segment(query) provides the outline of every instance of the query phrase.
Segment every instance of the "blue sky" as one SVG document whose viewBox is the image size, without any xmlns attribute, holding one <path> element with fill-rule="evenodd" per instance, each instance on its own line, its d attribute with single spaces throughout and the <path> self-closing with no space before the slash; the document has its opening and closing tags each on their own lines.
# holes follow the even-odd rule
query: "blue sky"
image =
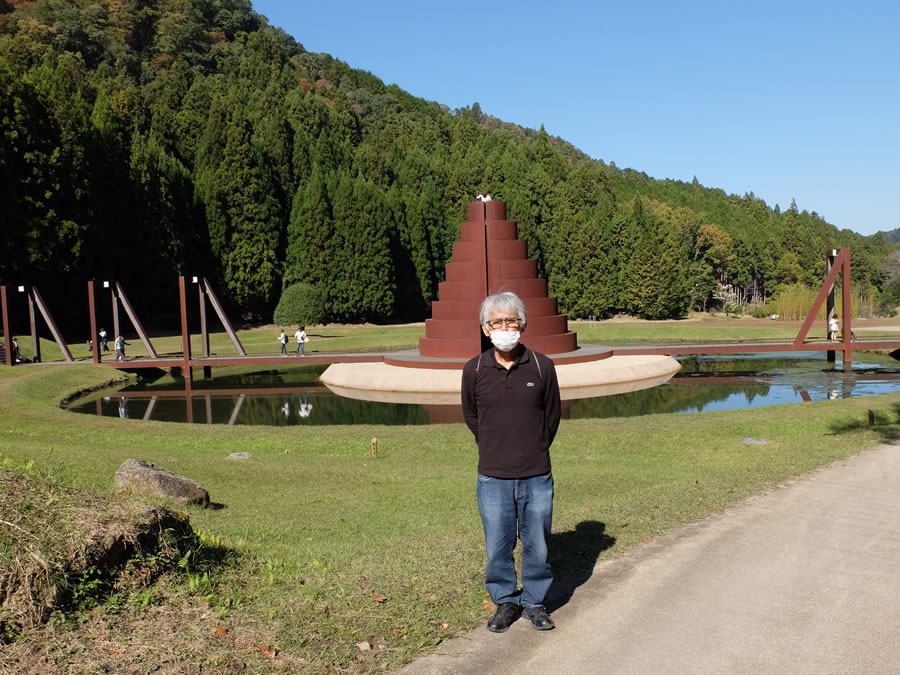
<svg viewBox="0 0 900 675">
<path fill-rule="evenodd" d="M 478 101 L 484 113 L 561 137 L 592 157 L 662 179 L 693 180 L 739 195 L 749 192 L 785 210 L 794 198 L 800 210 L 815 211 L 833 225 L 865 234 L 900 227 L 900 214 L 894 205 L 900 190 L 900 1 L 783 0 L 779 2 L 600 1 L 436 2 L 428 0 L 377 3 L 358 0 L 299 1 L 253 0 L 254 8 L 312 52 L 325 52 L 417 96 L 458 108 Z"/>
</svg>

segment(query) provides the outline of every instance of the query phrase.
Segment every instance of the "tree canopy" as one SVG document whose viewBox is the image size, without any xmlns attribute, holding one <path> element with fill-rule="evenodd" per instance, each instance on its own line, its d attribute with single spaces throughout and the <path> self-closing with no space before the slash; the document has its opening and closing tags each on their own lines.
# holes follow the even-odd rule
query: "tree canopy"
<svg viewBox="0 0 900 675">
<path fill-rule="evenodd" d="M 229 307 L 246 321 L 269 320 L 284 288 L 299 281 L 316 287 L 324 298 L 326 319 L 348 321 L 425 318 L 436 295 L 468 204 L 479 189 L 507 202 L 509 214 L 563 311 L 577 318 L 627 312 L 651 318 L 680 316 L 689 309 L 708 309 L 722 284 L 740 288 L 746 299 L 770 297 L 781 285 L 820 283 L 826 249 L 852 247 L 854 283 L 864 292 L 879 292 L 884 282 L 881 264 L 888 250 L 883 237 L 866 238 L 828 224 L 814 212 L 771 207 L 750 192 L 741 197 L 693 183 L 665 180 L 589 158 L 564 140 L 491 117 L 478 104 L 455 110 L 416 97 L 325 54 L 309 54 L 297 41 L 253 11 L 248 0 L 38 0 L 32 3 L 0 1 L 0 201 L 4 206 L 4 246 L 0 251 L 0 281 L 66 286 L 79 279 L 112 278 L 125 282 L 151 313 L 170 310 L 156 288 L 176 274 L 203 274 L 213 280 Z"/>
</svg>

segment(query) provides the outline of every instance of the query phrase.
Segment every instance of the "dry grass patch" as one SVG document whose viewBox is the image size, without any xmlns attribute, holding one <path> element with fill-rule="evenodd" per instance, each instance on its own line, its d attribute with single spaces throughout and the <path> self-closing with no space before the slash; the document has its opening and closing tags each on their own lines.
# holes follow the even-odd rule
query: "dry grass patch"
<svg viewBox="0 0 900 675">
<path fill-rule="evenodd" d="M 146 586 L 163 572 L 176 566 L 193 544 L 195 537 L 186 516 L 167 509 L 105 495 L 91 494 L 52 480 L 0 468 L 0 628 L 0 641 L 11 641 L 19 631 L 45 623 L 53 613 L 89 607 L 115 591 Z"/>
</svg>

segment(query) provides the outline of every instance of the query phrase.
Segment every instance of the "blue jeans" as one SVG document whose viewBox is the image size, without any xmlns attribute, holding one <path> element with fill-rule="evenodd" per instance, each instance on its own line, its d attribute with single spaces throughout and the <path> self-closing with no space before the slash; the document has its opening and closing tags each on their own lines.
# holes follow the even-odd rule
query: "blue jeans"
<svg viewBox="0 0 900 675">
<path fill-rule="evenodd" d="M 297 348 L 295 354 L 303 353 L 305 356 L 305 346 L 304 342 L 298 342 L 297 344 Z"/>
<path fill-rule="evenodd" d="M 477 474 L 477 498 L 485 535 L 485 541 L 488 560 L 485 571 L 485 584 L 493 602 L 498 604 L 510 602 L 527 607 L 541 606 L 552 581 L 552 571 L 548 561 L 547 541 L 551 530 L 554 485 L 552 473 L 525 479 L 500 479 Z M 517 537 L 522 541 L 522 591 L 518 593 L 515 565 L 513 555 Z"/>
</svg>

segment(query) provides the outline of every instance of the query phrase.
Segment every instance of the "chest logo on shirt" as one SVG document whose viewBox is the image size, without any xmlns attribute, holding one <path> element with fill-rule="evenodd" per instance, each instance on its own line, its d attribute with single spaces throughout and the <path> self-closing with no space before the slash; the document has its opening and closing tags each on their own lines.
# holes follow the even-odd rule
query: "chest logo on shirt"
<svg viewBox="0 0 900 675">
<path fill-rule="evenodd" d="M 535 387 L 534 382 L 529 381 L 526 385 L 528 387 Z"/>
</svg>

